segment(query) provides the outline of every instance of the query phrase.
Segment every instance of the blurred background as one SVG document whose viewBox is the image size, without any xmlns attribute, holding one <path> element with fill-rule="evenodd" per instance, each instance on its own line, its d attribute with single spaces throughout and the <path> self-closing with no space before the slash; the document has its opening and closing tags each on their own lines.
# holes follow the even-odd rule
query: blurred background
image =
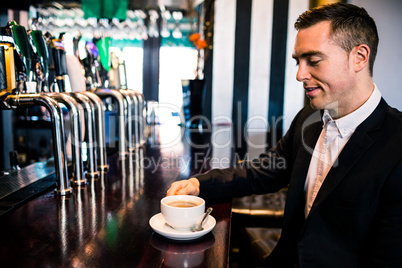
<svg viewBox="0 0 402 268">
<path fill-rule="evenodd" d="M 299 0 L 187 0 L 79 0 L 58 2 L 45 0 L 13 0 L 0 3 L 0 27 L 13 20 L 28 30 L 36 29 L 62 41 L 67 57 L 75 56 L 81 64 L 81 69 L 69 70 L 65 80 L 67 91 L 75 91 L 79 86 L 73 71 L 85 73 L 86 88 L 128 88 L 142 93 L 148 105 L 157 105 L 155 121 L 159 124 L 172 124 L 204 129 L 214 125 L 232 125 L 235 151 L 242 156 L 255 157 L 276 142 L 287 130 L 293 117 L 306 103 L 303 88 L 295 79 L 297 69 L 291 56 L 296 33 L 293 24 L 298 15 L 310 7 L 335 1 Z M 388 104 L 402 110 L 402 95 L 398 89 L 400 82 L 402 53 L 399 47 L 402 37 L 400 29 L 402 0 L 351 0 L 347 2 L 362 6 L 376 19 L 380 37 L 380 44 L 374 71 L 374 78 Z M 49 156 L 51 149 L 49 142 L 49 130 L 39 124 L 31 125 L 38 115 L 33 112 L 28 116 L 1 109 L 0 126 L 2 153 L 0 157 L 0 171 L 9 167 L 9 152 L 18 150 L 21 164 L 27 164 Z M 17 118 L 25 120 L 23 125 Z"/>
</svg>

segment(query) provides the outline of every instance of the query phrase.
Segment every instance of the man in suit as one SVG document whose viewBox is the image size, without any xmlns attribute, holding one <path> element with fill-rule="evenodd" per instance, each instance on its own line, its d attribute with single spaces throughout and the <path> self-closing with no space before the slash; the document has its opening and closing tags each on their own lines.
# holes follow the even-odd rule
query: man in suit
<svg viewBox="0 0 402 268">
<path fill-rule="evenodd" d="M 166 194 L 187 194 L 200 195 L 207 198 L 240 196 L 273 192 L 288 186 L 288 191 L 281 237 L 277 245 L 264 264 L 269 267 L 402 267 L 402 113 L 388 106 L 377 87 L 373 82 L 373 68 L 378 42 L 378 36 L 375 22 L 364 9 L 353 5 L 336 3 L 312 9 L 300 15 L 294 26 L 298 30 L 293 55 L 298 65 L 297 80 L 302 81 L 311 106 L 303 108 L 295 118 L 289 130 L 276 146 L 253 161 L 240 163 L 232 168 L 212 170 L 189 179 L 173 183 Z"/>
</svg>

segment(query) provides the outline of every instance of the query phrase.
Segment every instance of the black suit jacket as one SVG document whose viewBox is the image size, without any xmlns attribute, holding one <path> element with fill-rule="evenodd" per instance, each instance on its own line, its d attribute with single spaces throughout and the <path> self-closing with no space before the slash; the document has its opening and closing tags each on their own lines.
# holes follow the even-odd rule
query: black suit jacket
<svg viewBox="0 0 402 268">
<path fill-rule="evenodd" d="M 211 171 L 205 174 L 195 176 L 201 181 L 200 193 L 204 198 L 241 196 L 274 192 L 288 185 L 288 191 L 281 237 L 276 247 L 266 261 L 265 266 L 276 267 L 294 266 L 305 267 L 402 267 L 402 113 L 392 108 L 382 99 L 375 111 L 363 122 L 356 129 L 339 156 L 336 164 L 330 170 L 316 198 L 308 217 L 304 217 L 305 196 L 304 185 L 312 153 L 322 128 L 321 112 L 306 107 L 296 116 L 289 130 L 274 148 L 253 161 L 241 163 L 231 168 Z"/>
</svg>

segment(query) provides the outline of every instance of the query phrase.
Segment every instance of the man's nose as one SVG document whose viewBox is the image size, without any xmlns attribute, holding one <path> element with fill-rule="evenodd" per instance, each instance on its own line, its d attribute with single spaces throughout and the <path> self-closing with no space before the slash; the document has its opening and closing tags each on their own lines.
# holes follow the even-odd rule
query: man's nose
<svg viewBox="0 0 402 268">
<path fill-rule="evenodd" d="M 296 76 L 296 79 L 301 82 L 306 81 L 304 80 L 309 80 L 311 78 L 311 74 L 310 74 L 306 65 L 302 63 L 300 63 L 298 69 Z"/>
</svg>

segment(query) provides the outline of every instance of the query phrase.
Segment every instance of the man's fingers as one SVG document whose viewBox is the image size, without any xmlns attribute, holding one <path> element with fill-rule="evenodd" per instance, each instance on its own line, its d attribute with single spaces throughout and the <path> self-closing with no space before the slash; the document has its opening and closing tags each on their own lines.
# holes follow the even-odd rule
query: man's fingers
<svg viewBox="0 0 402 268">
<path fill-rule="evenodd" d="M 186 182 L 188 181 L 179 181 L 172 183 L 172 184 L 168 191 L 167 192 L 167 196 L 173 195 L 177 195 L 182 193 L 179 193 L 182 189 L 186 187 L 188 183 Z"/>
<path fill-rule="evenodd" d="M 177 195 L 187 195 L 187 193 L 185 189 L 180 189 L 177 193 Z"/>
<path fill-rule="evenodd" d="M 168 190 L 167 192 L 167 196 L 174 195 L 178 194 L 177 193 L 181 188 L 180 183 L 178 182 L 174 182 Z"/>
<path fill-rule="evenodd" d="M 187 180 L 183 180 L 181 181 L 177 181 L 171 184 L 171 185 L 167 192 L 167 196 L 174 195 L 198 195 L 199 193 L 199 185 L 198 180 L 196 181 Z"/>
</svg>

